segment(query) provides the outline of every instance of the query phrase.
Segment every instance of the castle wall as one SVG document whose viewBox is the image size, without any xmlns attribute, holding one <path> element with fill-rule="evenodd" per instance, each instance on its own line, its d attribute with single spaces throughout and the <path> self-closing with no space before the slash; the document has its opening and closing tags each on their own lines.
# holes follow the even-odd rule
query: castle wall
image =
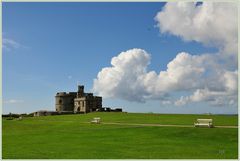
<svg viewBox="0 0 240 161">
<path fill-rule="evenodd" d="M 69 92 L 71 93 L 61 92 L 57 93 L 55 97 L 55 105 L 56 111 L 60 112 L 63 111 L 71 111 L 76 113 L 80 112 L 81 113 L 86 113 L 94 111 L 97 111 L 97 109 L 101 109 L 102 107 L 102 97 L 94 96 L 93 97 L 93 93 L 84 93 L 84 86 L 78 86 L 78 92 Z"/>
<path fill-rule="evenodd" d="M 85 97 L 80 97 L 82 98 L 75 98 L 74 101 L 74 112 L 81 112 L 86 113 L 87 112 L 86 105 L 86 101 Z"/>
<path fill-rule="evenodd" d="M 47 116 L 54 115 L 58 115 L 59 113 L 55 111 L 37 111 L 33 113 L 33 116 Z"/>
<path fill-rule="evenodd" d="M 63 92 L 64 93 L 57 93 L 57 95 L 55 97 L 55 105 L 56 111 L 60 112 L 61 111 L 73 111 L 74 109 L 74 98 L 76 98 L 76 93 L 72 92 L 71 93 L 67 93 Z"/>
<path fill-rule="evenodd" d="M 102 108 L 102 97 L 94 97 L 91 95 L 89 96 L 87 96 L 79 98 L 75 98 L 74 101 L 74 112 L 82 112 L 86 113 L 90 112 L 95 111 L 98 109 Z"/>
</svg>

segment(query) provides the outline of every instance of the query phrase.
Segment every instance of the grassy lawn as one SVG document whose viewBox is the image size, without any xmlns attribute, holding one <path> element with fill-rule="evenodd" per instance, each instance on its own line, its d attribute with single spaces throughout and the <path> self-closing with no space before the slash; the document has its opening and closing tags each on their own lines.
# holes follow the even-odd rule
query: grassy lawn
<svg viewBox="0 0 240 161">
<path fill-rule="evenodd" d="M 123 125 L 109 125 L 84 123 L 90 121 L 93 117 L 98 116 L 105 122 L 140 123 L 178 124 L 183 125 L 192 125 L 196 118 L 213 118 L 215 125 L 237 125 L 237 116 L 203 115 L 178 115 L 156 114 L 112 113 L 93 113 L 82 115 L 69 115 L 53 116 L 26 118 L 20 121 L 14 120 L 3 120 L 3 133 L 2 137 L 3 159 L 42 159 L 46 158 L 53 159 L 108 159 L 162 159 L 167 158 L 176 159 L 181 158 L 185 159 L 190 158 L 196 159 L 213 158 L 237 159 L 238 145 L 238 129 L 208 128 L 193 128 L 171 127 L 150 127 Z"/>
</svg>

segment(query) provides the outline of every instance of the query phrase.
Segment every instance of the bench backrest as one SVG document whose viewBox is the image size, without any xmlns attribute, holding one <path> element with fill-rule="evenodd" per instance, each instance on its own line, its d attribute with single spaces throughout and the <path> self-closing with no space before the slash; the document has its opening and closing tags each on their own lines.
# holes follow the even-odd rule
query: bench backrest
<svg viewBox="0 0 240 161">
<path fill-rule="evenodd" d="M 94 120 L 100 120 L 100 117 L 95 117 Z"/>
<path fill-rule="evenodd" d="M 197 122 L 202 123 L 212 123 L 212 119 L 197 119 Z"/>
</svg>

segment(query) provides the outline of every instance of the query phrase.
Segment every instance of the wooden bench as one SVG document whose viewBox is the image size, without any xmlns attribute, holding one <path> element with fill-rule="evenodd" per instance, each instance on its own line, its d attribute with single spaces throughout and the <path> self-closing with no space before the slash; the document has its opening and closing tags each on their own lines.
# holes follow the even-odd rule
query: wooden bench
<svg viewBox="0 0 240 161">
<path fill-rule="evenodd" d="M 17 120 L 22 120 L 23 119 L 21 115 L 18 119 L 17 117 Z"/>
<path fill-rule="evenodd" d="M 93 118 L 94 119 L 90 122 L 93 123 L 99 124 L 101 119 L 99 118 L 101 117 L 97 117 Z"/>
<path fill-rule="evenodd" d="M 194 123 L 194 126 L 197 127 L 206 127 L 206 126 L 210 128 L 214 127 L 213 126 L 213 120 L 211 119 L 197 119 L 197 122 Z"/>
</svg>

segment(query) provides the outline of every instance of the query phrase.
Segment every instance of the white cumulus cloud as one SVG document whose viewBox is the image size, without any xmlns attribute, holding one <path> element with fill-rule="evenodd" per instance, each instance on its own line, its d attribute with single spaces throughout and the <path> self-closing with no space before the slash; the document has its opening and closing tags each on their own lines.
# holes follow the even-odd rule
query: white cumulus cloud
<svg viewBox="0 0 240 161">
<path fill-rule="evenodd" d="M 227 92 L 229 91 L 211 91 L 207 88 L 203 89 L 197 89 L 192 95 L 184 97 L 183 96 L 179 98 L 176 102 L 175 100 L 175 105 L 179 106 L 184 105 L 191 102 L 203 102 L 201 101 L 207 102 L 214 106 L 220 106 L 237 105 L 237 101 L 236 92 L 234 95 L 230 93 Z"/>
<path fill-rule="evenodd" d="M 216 53 L 206 53 L 199 55 L 192 55 L 186 52 L 181 52 L 177 54 L 175 58 L 168 63 L 167 69 L 158 73 L 154 71 L 149 71 L 148 66 L 150 62 L 151 55 L 142 49 L 131 49 L 120 54 L 112 58 L 110 67 L 103 68 L 98 74 L 97 78 L 94 80 L 93 91 L 105 97 L 114 97 L 124 99 L 131 101 L 138 101 L 143 102 L 152 99 L 160 100 L 164 104 L 184 105 L 193 102 L 206 102 L 214 106 L 237 106 L 237 100 L 238 83 L 237 58 L 237 9 L 234 3 L 216 3 L 204 2 L 201 6 L 191 2 L 171 2 L 166 4 L 162 11 L 158 12 L 155 18 L 161 33 L 169 33 L 176 36 L 180 36 L 184 41 L 196 41 L 203 44 L 213 46 L 220 50 Z M 174 92 L 181 92 L 192 93 L 188 96 L 181 96 L 177 99 L 172 97 Z"/>
<path fill-rule="evenodd" d="M 143 84 L 141 82 L 141 78 L 146 72 L 147 65 L 150 63 L 150 55 L 145 51 L 141 49 L 132 49 L 125 52 L 121 52 L 117 57 L 112 57 L 111 63 L 112 67 L 107 67 L 102 69 L 98 74 L 97 79 L 94 80 L 94 85 L 93 90 L 101 95 L 105 97 L 116 97 L 126 99 L 132 101 L 144 101 L 142 97 L 147 94 Z"/>
<path fill-rule="evenodd" d="M 144 102 L 145 100 L 154 99 L 161 100 L 163 104 L 170 104 L 170 97 L 172 92 L 181 91 L 187 92 L 192 91 L 194 92 L 192 96 L 182 97 L 173 104 L 178 105 L 184 105 L 190 102 L 198 102 L 203 101 L 208 102 L 213 105 L 221 105 L 225 104 L 224 100 L 228 102 L 236 102 L 237 98 L 237 71 L 227 71 L 223 66 L 219 65 L 217 59 L 215 59 L 214 55 L 205 54 L 201 55 L 191 55 L 185 52 L 179 53 L 173 60 L 168 63 L 166 71 L 161 71 L 157 73 L 154 71 L 148 71 L 148 66 L 150 63 L 150 54 L 142 49 L 133 49 L 120 53 L 117 57 L 113 57 L 111 62 L 112 66 L 104 68 L 98 73 L 97 79 L 94 80 L 93 91 L 105 97 L 113 97 L 125 99 L 131 101 L 137 101 Z"/>
<path fill-rule="evenodd" d="M 174 35 L 179 36 L 184 40 L 189 41 L 193 40 L 207 45 L 215 46 L 221 51 L 227 54 L 237 54 L 237 47 L 238 21 L 237 14 L 238 12 L 237 7 L 237 3 L 229 2 L 203 2 L 202 5 L 196 5 L 196 2 L 169 2 L 164 6 L 163 10 L 157 13 L 155 19 L 158 23 L 158 26 L 161 33 L 165 33 L 166 32 Z"/>
</svg>

